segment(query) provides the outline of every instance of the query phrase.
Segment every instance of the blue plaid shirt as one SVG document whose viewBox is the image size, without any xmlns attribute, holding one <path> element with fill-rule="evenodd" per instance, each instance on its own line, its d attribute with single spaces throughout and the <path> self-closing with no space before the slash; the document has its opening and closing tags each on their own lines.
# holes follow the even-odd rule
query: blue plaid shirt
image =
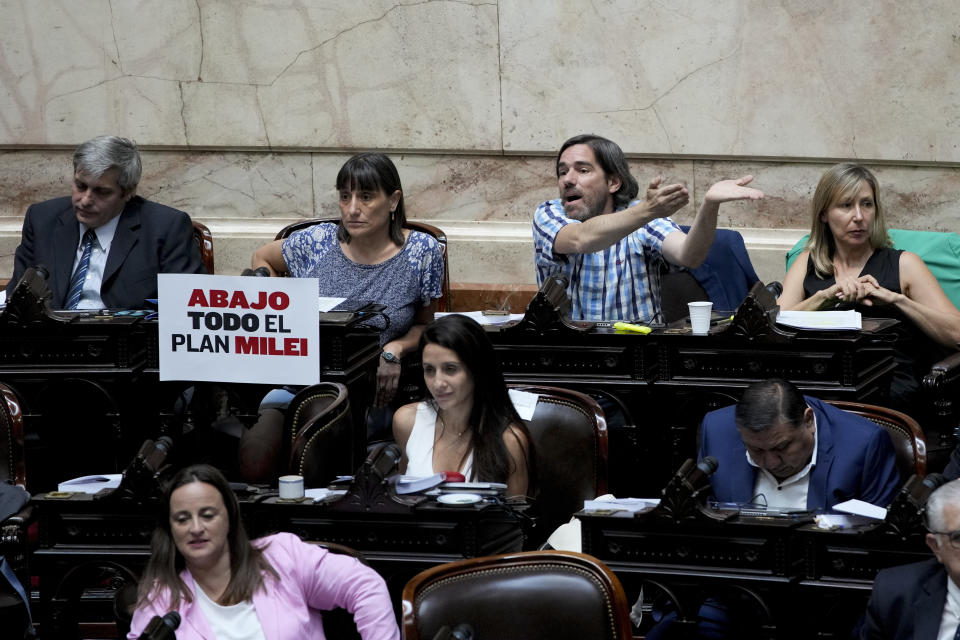
<svg viewBox="0 0 960 640">
<path fill-rule="evenodd" d="M 593 321 L 608 320 L 640 321 L 645 322 L 660 320 L 660 297 L 659 268 L 663 238 L 680 228 L 669 218 L 659 218 L 636 230 L 608 248 L 589 254 L 555 254 L 553 248 L 558 231 L 568 224 L 579 224 L 579 221 L 566 217 L 560 198 L 540 204 L 534 215 L 533 226 L 537 280 L 540 286 L 547 276 L 560 273 L 569 279 L 567 291 L 572 303 L 571 314 L 573 319 Z"/>
</svg>

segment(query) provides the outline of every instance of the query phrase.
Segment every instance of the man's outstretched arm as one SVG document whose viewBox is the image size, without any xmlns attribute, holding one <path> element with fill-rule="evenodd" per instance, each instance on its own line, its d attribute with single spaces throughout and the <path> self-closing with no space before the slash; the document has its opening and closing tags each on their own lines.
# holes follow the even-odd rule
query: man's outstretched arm
<svg viewBox="0 0 960 640">
<path fill-rule="evenodd" d="M 568 224 L 558 232 L 554 241 L 554 253 L 561 254 L 591 253 L 602 250 L 616 243 L 637 229 L 655 219 L 670 216 L 688 203 L 690 194 L 682 184 L 672 184 L 661 187 L 662 177 L 658 176 L 651 181 L 647 190 L 646 197 L 642 202 L 617 212 L 594 216 L 580 224 Z"/>
<path fill-rule="evenodd" d="M 764 197 L 763 192 L 746 186 L 754 179 L 751 174 L 735 180 L 725 180 L 717 182 L 709 189 L 688 233 L 672 233 L 663 240 L 662 252 L 667 261 L 673 264 L 690 268 L 695 268 L 701 265 L 706 258 L 714 239 L 719 205 L 724 202 L 739 200 L 758 200 Z"/>
</svg>

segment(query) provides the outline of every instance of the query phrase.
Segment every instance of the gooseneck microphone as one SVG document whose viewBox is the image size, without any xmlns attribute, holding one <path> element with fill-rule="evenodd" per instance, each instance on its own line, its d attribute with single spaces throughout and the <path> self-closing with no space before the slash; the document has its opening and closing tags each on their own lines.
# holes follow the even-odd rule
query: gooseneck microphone
<svg viewBox="0 0 960 640">
<path fill-rule="evenodd" d="M 389 443 L 378 449 L 374 449 L 371 453 L 366 462 L 374 473 L 381 479 L 386 478 L 400 462 L 401 454 L 399 447 L 393 443 Z"/>
<path fill-rule="evenodd" d="M 885 519 L 885 523 L 905 538 L 913 533 L 924 530 L 926 504 L 933 491 L 946 482 L 946 478 L 939 473 L 931 473 L 924 477 L 913 475 L 908 479 L 888 507 Z"/>
<path fill-rule="evenodd" d="M 916 474 L 912 475 L 904 484 L 894 502 L 898 500 L 905 500 L 917 508 L 923 509 L 931 493 L 937 488 L 946 482 L 946 478 L 938 473 L 931 473 L 922 478 Z"/>
<path fill-rule="evenodd" d="M 719 465 L 717 460 L 711 456 L 706 456 L 694 464 L 694 459 L 688 459 L 681 465 L 670 484 L 679 484 L 692 493 L 696 493 L 701 489 L 709 482 L 709 478 L 717 469 Z"/>
<path fill-rule="evenodd" d="M 169 470 L 164 464 L 174 445 L 173 440 L 167 436 L 161 436 L 155 441 L 145 440 L 137 454 L 124 471 L 120 485 L 108 498 L 113 499 L 121 498 L 142 501 L 157 499 L 163 494 L 161 476 Z"/>
<path fill-rule="evenodd" d="M 718 461 L 712 456 L 706 456 L 697 462 L 692 459 L 687 459 L 672 477 L 662 491 L 662 498 L 657 511 L 678 521 L 685 518 L 692 517 L 703 510 L 700 497 L 710 486 L 709 478 L 717 469 L 719 465 Z"/>
<path fill-rule="evenodd" d="M 175 611 L 171 611 L 163 616 L 154 616 L 145 628 L 143 632 L 139 637 L 139 640 L 176 640 L 175 630 L 179 627 L 181 620 L 179 613 Z"/>
<path fill-rule="evenodd" d="M 712 456 L 705 456 L 694 465 L 689 471 L 684 479 L 684 484 L 692 491 L 697 491 L 708 485 L 710 476 L 717 470 L 719 465 L 718 461 Z"/>
<path fill-rule="evenodd" d="M 932 473 L 925 476 L 922 483 L 925 488 L 925 494 L 923 498 L 925 502 L 932 492 L 947 482 L 947 478 L 941 474 L 937 473 Z"/>
</svg>

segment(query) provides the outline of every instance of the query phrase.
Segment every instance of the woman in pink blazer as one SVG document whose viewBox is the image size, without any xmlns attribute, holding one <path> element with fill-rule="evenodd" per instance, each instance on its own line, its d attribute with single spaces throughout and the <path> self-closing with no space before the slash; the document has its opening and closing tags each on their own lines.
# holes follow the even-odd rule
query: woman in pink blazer
<svg viewBox="0 0 960 640">
<path fill-rule="evenodd" d="M 363 640 L 396 640 L 400 636 L 384 580 L 375 572 L 350 556 L 333 554 L 317 546 L 304 543 L 295 535 L 282 533 L 250 541 L 239 519 L 239 504 L 222 473 L 207 465 L 195 465 L 178 472 L 164 494 L 170 515 L 154 533 L 151 558 L 141 580 L 139 595 L 128 638 L 137 639 L 153 618 L 176 610 L 182 619 L 176 633 L 178 640 L 231 638 L 236 639 L 279 640 L 309 638 L 324 639 L 320 611 L 341 607 L 352 613 Z"/>
</svg>

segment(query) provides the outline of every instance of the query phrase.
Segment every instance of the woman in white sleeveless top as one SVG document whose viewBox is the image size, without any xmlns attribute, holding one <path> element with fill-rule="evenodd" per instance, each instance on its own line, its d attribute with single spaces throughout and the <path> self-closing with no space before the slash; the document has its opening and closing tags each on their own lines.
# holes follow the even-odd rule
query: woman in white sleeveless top
<svg viewBox="0 0 960 640">
<path fill-rule="evenodd" d="M 466 316 L 450 315 L 436 320 L 427 326 L 420 340 L 424 380 L 430 395 L 425 401 L 402 406 L 394 415 L 393 426 L 395 440 L 404 452 L 400 464 L 401 473 L 414 476 L 426 476 L 443 471 L 459 471 L 470 481 L 507 483 L 507 496 L 526 496 L 530 487 L 531 442 L 526 427 L 512 405 L 491 343 L 480 325 Z"/>
</svg>

